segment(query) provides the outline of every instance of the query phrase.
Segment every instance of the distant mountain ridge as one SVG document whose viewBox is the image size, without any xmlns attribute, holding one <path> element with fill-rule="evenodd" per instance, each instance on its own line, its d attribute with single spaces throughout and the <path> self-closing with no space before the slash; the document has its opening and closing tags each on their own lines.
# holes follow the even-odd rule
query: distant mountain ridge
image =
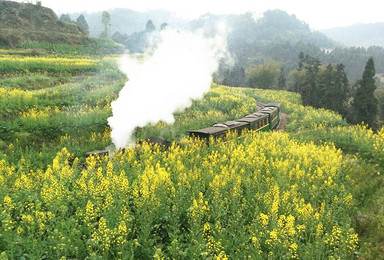
<svg viewBox="0 0 384 260">
<path fill-rule="evenodd" d="M 335 40 L 347 46 L 352 47 L 352 46 L 359 47 L 363 47 L 367 48 L 371 46 L 380 46 L 384 47 L 384 22 L 379 23 L 363 24 L 357 24 L 345 27 L 337 27 L 324 30 L 321 30 L 322 33 Z"/>
</svg>

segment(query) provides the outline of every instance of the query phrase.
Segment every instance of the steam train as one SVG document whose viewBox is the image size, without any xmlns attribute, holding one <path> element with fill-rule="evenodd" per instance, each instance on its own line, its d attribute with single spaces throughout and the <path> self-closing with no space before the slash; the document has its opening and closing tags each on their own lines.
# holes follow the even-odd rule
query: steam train
<svg viewBox="0 0 384 260">
<path fill-rule="evenodd" d="M 240 136 L 243 130 L 246 129 L 258 131 L 267 131 L 271 130 L 276 129 L 280 122 L 280 114 L 281 104 L 276 102 L 266 104 L 258 103 L 260 107 L 259 111 L 248 115 L 242 118 L 231 121 L 221 122 L 223 123 L 217 123 L 209 127 L 197 130 L 189 130 L 189 137 L 204 139 L 208 142 L 210 137 L 215 138 L 221 138 L 226 136 L 229 131 L 234 132 L 234 131 Z M 149 137 L 143 140 L 152 144 L 157 144 L 161 145 L 165 148 L 170 147 L 171 143 L 170 142 L 159 137 Z M 111 152 L 108 150 L 99 150 L 86 153 L 85 157 L 91 156 L 102 156 L 107 155 Z M 138 144 L 142 143 L 144 141 L 139 141 Z"/>
</svg>

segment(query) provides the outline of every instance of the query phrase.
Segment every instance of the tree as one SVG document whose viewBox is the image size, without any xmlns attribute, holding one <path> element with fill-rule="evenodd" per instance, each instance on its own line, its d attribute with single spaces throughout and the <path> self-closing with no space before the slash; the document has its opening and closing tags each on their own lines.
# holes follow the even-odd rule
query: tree
<svg viewBox="0 0 384 260">
<path fill-rule="evenodd" d="M 146 30 L 147 32 L 151 32 L 155 30 L 156 30 L 156 26 L 154 25 L 153 21 L 149 19 L 146 24 Z"/>
<path fill-rule="evenodd" d="M 309 105 L 314 107 L 331 109 L 340 113 L 344 117 L 346 117 L 346 103 L 349 93 L 349 83 L 346 72 L 344 71 L 345 67 L 343 64 L 329 64 L 323 67 L 319 59 L 300 53 L 299 56 L 298 69 L 290 74 L 294 81 L 294 85 L 293 90 L 301 94 L 304 105 Z"/>
<path fill-rule="evenodd" d="M 108 30 L 110 23 L 110 19 L 111 19 L 110 15 L 107 11 L 103 11 L 102 14 L 102 21 L 101 19 L 103 26 L 104 24 L 104 30 L 101 35 L 100 37 L 103 38 L 108 38 L 109 36 L 109 30 Z"/>
<path fill-rule="evenodd" d="M 260 88 L 265 89 L 270 89 L 275 87 L 277 83 L 277 79 L 279 72 L 279 65 L 278 63 L 274 61 L 270 61 L 270 62 L 253 67 L 249 69 L 247 76 L 247 81 L 249 86 L 252 87 Z"/>
<path fill-rule="evenodd" d="M 374 94 L 376 89 L 375 78 L 375 68 L 374 61 L 372 57 L 370 57 L 366 64 L 363 74 L 362 79 L 357 82 L 358 86 L 356 91 L 354 95 L 352 104 L 354 112 L 354 118 L 352 119 L 354 123 L 358 123 L 365 122 L 369 127 L 374 128 L 376 123 L 376 118 L 378 110 L 378 102 Z"/>
<path fill-rule="evenodd" d="M 346 115 L 345 106 L 344 106 L 347 99 L 349 95 L 349 81 L 347 75 L 345 71 L 345 66 L 342 64 L 337 64 L 336 66 L 335 77 L 335 82 L 334 86 L 330 91 L 330 97 L 331 103 L 329 108 L 339 112 L 344 118 Z"/>
<path fill-rule="evenodd" d="M 83 14 L 81 14 L 76 20 L 76 24 L 80 26 L 85 32 L 87 32 L 88 35 L 89 33 L 89 27 L 87 22 Z"/>
<path fill-rule="evenodd" d="M 329 64 L 320 71 L 320 76 L 319 83 L 321 92 L 318 97 L 318 106 L 324 108 L 333 110 L 338 112 L 344 117 L 346 116 L 345 103 L 348 97 L 349 91 L 349 82 L 346 74 L 344 70 L 344 64 Z"/>
<path fill-rule="evenodd" d="M 280 71 L 278 78 L 278 89 L 286 89 L 287 85 L 286 87 L 286 77 L 284 69 L 281 66 Z"/>
<path fill-rule="evenodd" d="M 73 23 L 73 22 L 68 14 L 62 14 L 59 19 L 66 22 Z"/>
<path fill-rule="evenodd" d="M 168 27 L 168 23 L 165 22 L 161 24 L 160 29 L 161 30 L 163 30 L 167 28 Z"/>
<path fill-rule="evenodd" d="M 231 86 L 245 87 L 245 72 L 244 68 L 238 65 L 234 66 L 235 67 L 224 69 L 221 73 L 223 78 L 221 82 L 220 83 L 224 85 Z"/>
<path fill-rule="evenodd" d="M 125 45 L 127 40 L 128 40 L 128 36 L 126 34 L 122 34 L 118 31 L 116 31 L 111 37 L 112 40 L 118 43 L 123 44 Z"/>
<path fill-rule="evenodd" d="M 303 52 L 300 52 L 298 58 L 299 59 L 298 64 L 298 69 L 301 70 L 303 69 L 305 60 L 305 56 Z"/>
<path fill-rule="evenodd" d="M 321 62 L 318 58 L 314 58 L 306 55 L 303 60 L 300 54 L 299 59 L 299 70 L 305 70 L 304 77 L 301 81 L 301 83 L 298 87 L 298 92 L 301 94 L 304 105 L 308 105 L 316 107 L 319 107 L 318 100 L 321 93 L 321 86 L 319 83 L 319 74 Z M 301 69 L 300 68 L 301 65 Z"/>
<path fill-rule="evenodd" d="M 301 85 L 304 84 L 305 84 L 305 71 L 303 70 L 297 69 L 291 71 L 288 76 L 291 80 L 288 85 L 288 90 L 291 91 L 299 93 L 300 88 L 301 90 Z"/>
</svg>

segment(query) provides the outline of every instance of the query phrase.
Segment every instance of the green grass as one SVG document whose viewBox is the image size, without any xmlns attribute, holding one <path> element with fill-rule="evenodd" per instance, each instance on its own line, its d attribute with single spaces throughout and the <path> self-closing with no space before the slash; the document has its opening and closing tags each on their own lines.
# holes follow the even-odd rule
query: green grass
<svg viewBox="0 0 384 260">
<path fill-rule="evenodd" d="M 116 43 L 109 39 L 103 39 L 92 39 L 84 40 L 83 44 L 72 44 L 74 45 L 66 44 L 55 43 L 41 42 L 34 42 L 28 41 L 19 43 L 17 47 L 27 49 L 42 49 L 59 54 L 68 56 L 68 55 L 72 56 L 81 55 L 102 55 L 116 53 L 121 53 L 123 49 L 123 46 L 117 43 Z"/>
<path fill-rule="evenodd" d="M 26 75 L 21 73 L 19 75 L 17 74 L 11 77 L 5 76 L 0 77 L 0 87 L 11 89 L 35 90 L 49 88 L 66 83 L 72 80 L 72 77 L 56 74 L 52 74 L 46 73 L 44 74 L 38 73 L 35 75 L 30 74 Z"/>
</svg>

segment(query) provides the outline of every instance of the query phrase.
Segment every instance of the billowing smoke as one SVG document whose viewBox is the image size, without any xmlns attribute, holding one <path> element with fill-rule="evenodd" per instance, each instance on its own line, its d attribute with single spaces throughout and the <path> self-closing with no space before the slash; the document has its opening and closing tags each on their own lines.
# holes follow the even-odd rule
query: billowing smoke
<svg viewBox="0 0 384 260">
<path fill-rule="evenodd" d="M 119 98 L 111 104 L 113 116 L 107 119 L 112 129 L 111 137 L 116 148 L 130 147 L 132 140 L 132 133 L 136 127 L 142 127 L 149 123 L 156 123 L 161 120 L 170 124 L 174 122 L 173 113 L 191 105 L 191 99 L 197 99 L 202 97 L 204 93 L 208 91 L 211 85 L 212 75 L 218 68 L 220 59 L 224 58 L 227 52 L 225 36 L 221 35 L 210 38 L 204 37 L 202 33 L 179 31 L 168 29 L 160 32 L 153 45 L 149 56 L 145 57 L 144 62 L 133 59 L 128 55 L 123 57 L 120 64 L 121 70 L 127 74 L 129 79 L 119 94 Z"/>
</svg>

